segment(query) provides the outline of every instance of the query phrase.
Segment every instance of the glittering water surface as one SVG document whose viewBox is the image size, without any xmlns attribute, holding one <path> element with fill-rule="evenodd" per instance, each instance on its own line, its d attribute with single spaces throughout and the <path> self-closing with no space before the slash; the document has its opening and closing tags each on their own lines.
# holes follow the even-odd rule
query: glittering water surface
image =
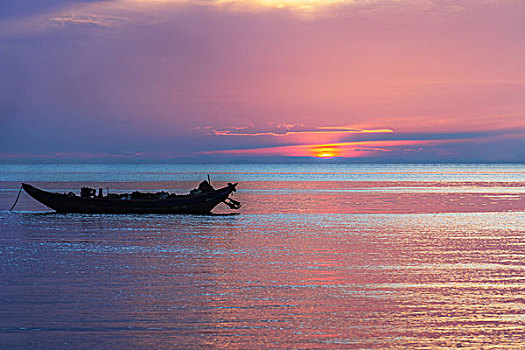
<svg viewBox="0 0 525 350">
<path fill-rule="evenodd" d="M 212 173 L 212 181 L 240 181 L 235 198 L 244 202 L 238 215 L 194 216 L 160 215 L 103 215 L 53 214 L 23 194 L 15 212 L 0 211 L 0 349 L 66 349 L 295 348 L 365 349 L 438 348 L 523 348 L 525 336 L 525 166 L 455 166 L 440 173 L 430 166 L 412 166 L 408 175 L 402 176 L 403 166 L 392 166 L 381 173 L 381 166 L 337 167 L 338 174 L 316 166 L 270 166 L 244 166 L 244 173 L 229 173 L 218 166 L 201 166 L 199 175 L 181 166 L 178 172 L 137 166 L 135 182 L 108 168 L 102 180 L 95 177 L 101 166 L 93 166 L 90 175 L 72 174 L 73 166 L 58 166 L 54 176 L 38 178 L 36 171 L 52 170 L 49 166 L 26 171 L 28 166 L 0 166 L 0 206 L 6 210 L 13 203 L 20 181 L 30 181 L 57 191 L 76 189 L 84 183 L 117 191 L 168 189 L 181 192 L 196 186 L 206 172 Z M 218 207 L 216 213 L 229 213 L 228 207 Z"/>
</svg>

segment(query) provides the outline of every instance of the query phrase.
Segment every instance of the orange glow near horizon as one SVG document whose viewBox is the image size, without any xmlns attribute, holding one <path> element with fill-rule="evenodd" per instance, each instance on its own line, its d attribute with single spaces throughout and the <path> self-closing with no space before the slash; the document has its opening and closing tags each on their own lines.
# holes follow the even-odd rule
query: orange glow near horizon
<svg viewBox="0 0 525 350">
<path fill-rule="evenodd" d="M 309 144 L 249 149 L 225 150 L 203 152 L 203 154 L 224 154 L 254 156 L 278 156 L 301 157 L 311 157 L 324 158 L 343 157 L 352 158 L 373 156 L 379 153 L 390 152 L 392 147 L 409 147 L 418 149 L 422 146 L 457 142 L 457 140 L 385 140 L 381 141 L 364 141 L 348 142 L 325 144 Z"/>
</svg>

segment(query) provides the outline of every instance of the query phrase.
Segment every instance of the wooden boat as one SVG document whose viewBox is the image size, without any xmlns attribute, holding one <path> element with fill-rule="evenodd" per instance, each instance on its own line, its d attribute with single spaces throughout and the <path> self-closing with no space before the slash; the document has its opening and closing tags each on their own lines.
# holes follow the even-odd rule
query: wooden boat
<svg viewBox="0 0 525 350">
<path fill-rule="evenodd" d="M 237 183 L 229 183 L 224 188 L 215 189 L 204 180 L 196 190 L 192 190 L 189 195 L 177 195 L 164 192 L 154 194 L 135 192 L 130 195 L 118 195 L 114 194 L 102 196 L 101 189 L 98 197 L 94 195 L 95 189 L 83 188 L 80 197 L 73 193 L 55 193 L 42 190 L 23 182 L 22 187 L 31 197 L 50 208 L 60 213 L 86 213 L 109 214 L 126 214 L 130 213 L 149 214 L 209 214 L 214 207 L 221 203 L 226 203 L 231 209 L 237 209 L 241 206 L 239 202 L 229 198 L 231 193 L 235 192 Z M 89 190 L 87 195 L 84 190 Z"/>
</svg>

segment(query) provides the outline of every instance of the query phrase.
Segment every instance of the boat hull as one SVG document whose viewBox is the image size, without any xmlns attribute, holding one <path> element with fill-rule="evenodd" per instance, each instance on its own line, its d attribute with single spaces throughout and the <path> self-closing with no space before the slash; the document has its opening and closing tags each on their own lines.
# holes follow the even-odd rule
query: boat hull
<svg viewBox="0 0 525 350">
<path fill-rule="evenodd" d="M 59 213 L 115 214 L 209 214 L 214 207 L 228 199 L 229 195 L 235 191 L 235 185 L 230 184 L 225 187 L 205 193 L 179 196 L 169 199 L 130 199 L 126 200 L 105 198 L 88 198 L 75 196 L 59 193 L 54 193 L 42 190 L 28 184 L 22 184 L 22 188 L 33 198 L 43 204 Z"/>
</svg>

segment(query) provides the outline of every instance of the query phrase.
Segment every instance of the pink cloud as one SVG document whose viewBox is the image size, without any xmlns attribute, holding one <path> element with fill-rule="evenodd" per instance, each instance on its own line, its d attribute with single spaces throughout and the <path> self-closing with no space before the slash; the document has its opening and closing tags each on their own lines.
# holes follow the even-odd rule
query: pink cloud
<svg viewBox="0 0 525 350">
<path fill-rule="evenodd" d="M 252 124 L 246 126 L 220 129 L 206 128 L 199 128 L 204 130 L 208 130 L 209 134 L 219 136 L 273 136 L 280 137 L 293 135 L 310 134 L 323 134 L 372 133 L 392 133 L 395 131 L 388 129 L 362 129 L 350 127 L 338 126 L 333 127 L 327 126 L 307 127 L 303 124 L 279 124 L 272 127 L 257 127 Z"/>
</svg>

